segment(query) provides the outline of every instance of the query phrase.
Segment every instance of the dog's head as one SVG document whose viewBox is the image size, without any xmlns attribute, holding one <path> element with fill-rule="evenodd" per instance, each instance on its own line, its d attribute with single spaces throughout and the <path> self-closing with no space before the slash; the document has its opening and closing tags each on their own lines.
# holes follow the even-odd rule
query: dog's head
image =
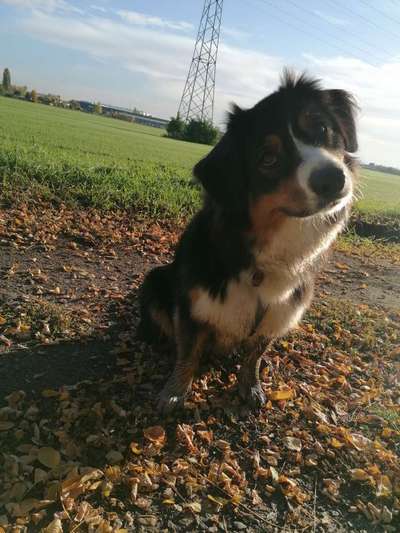
<svg viewBox="0 0 400 533">
<path fill-rule="evenodd" d="M 209 154 L 195 166 L 194 174 L 199 179 L 209 196 L 223 209 L 232 213 L 252 213 L 255 209 L 258 214 L 279 213 L 294 217 L 304 217 L 329 214 L 342 209 L 352 200 L 354 159 L 349 155 L 357 151 L 357 141 L 354 117 L 355 105 L 352 95 L 342 90 L 323 90 L 318 82 L 303 75 L 296 79 L 292 74 L 286 72 L 280 89 L 259 102 L 251 109 L 243 110 L 235 106 L 230 114 L 226 133 Z"/>
</svg>

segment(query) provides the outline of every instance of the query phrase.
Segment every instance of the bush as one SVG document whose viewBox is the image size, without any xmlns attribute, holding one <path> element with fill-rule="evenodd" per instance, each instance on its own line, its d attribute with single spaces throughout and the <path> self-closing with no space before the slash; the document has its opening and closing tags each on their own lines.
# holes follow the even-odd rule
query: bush
<svg viewBox="0 0 400 533">
<path fill-rule="evenodd" d="M 192 119 L 186 124 L 181 120 L 178 113 L 177 118 L 171 118 L 171 119 L 167 126 L 167 136 L 176 139 L 184 140 L 190 142 L 194 142 L 202 144 L 212 145 L 216 143 L 219 133 L 218 129 L 213 126 L 211 122 L 197 119 Z"/>
<path fill-rule="evenodd" d="M 199 143 L 203 144 L 212 145 L 216 143 L 218 135 L 218 130 L 213 126 L 211 122 L 192 119 L 186 124 L 184 134 L 184 138 L 186 141 Z"/>
<path fill-rule="evenodd" d="M 167 136 L 172 138 L 179 139 L 183 139 L 184 135 L 184 131 L 185 125 L 178 114 L 175 119 L 172 117 L 169 122 L 166 129 L 167 131 Z"/>
</svg>

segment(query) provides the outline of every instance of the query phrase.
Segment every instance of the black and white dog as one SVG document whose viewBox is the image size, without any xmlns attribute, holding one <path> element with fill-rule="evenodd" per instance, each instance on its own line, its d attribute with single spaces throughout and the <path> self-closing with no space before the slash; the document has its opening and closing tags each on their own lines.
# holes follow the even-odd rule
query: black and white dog
<svg viewBox="0 0 400 533">
<path fill-rule="evenodd" d="M 311 302 L 315 277 L 326 253 L 345 224 L 352 200 L 356 166 L 355 161 L 349 154 L 357 151 L 354 99 L 344 90 L 322 90 L 319 82 L 304 75 L 297 77 L 285 72 L 280 88 L 250 109 L 235 107 L 229 117 L 227 131 L 211 152 L 194 167 L 194 174 L 205 189 L 204 205 L 184 231 L 171 264 L 153 269 L 146 277 L 141 290 L 141 334 L 149 341 L 160 335 L 170 337 L 176 343 L 177 359 L 175 367 L 159 398 L 159 408 L 165 413 L 181 402 L 189 390 L 202 353 L 207 349 L 228 350 L 244 344 L 250 356 L 239 372 L 239 393 L 254 406 L 260 406 L 265 399 L 259 376 L 260 359 L 271 340 L 283 335 L 296 325 Z"/>
</svg>

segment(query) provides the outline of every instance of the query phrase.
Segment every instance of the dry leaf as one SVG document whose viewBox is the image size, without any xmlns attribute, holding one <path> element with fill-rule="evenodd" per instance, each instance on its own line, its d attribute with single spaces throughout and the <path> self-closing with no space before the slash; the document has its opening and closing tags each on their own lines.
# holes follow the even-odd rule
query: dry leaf
<svg viewBox="0 0 400 533">
<path fill-rule="evenodd" d="M 357 481 L 364 481 L 370 479 L 370 475 L 364 470 L 359 468 L 355 468 L 355 469 L 350 470 L 351 479 Z"/>
<path fill-rule="evenodd" d="M 281 390 L 275 391 L 270 392 L 268 396 L 272 400 L 289 400 L 293 398 L 294 396 L 294 391 L 291 389 L 285 389 Z"/>
<path fill-rule="evenodd" d="M 143 430 L 144 436 L 145 438 L 157 446 L 160 447 L 164 446 L 164 445 L 166 441 L 166 436 L 164 428 L 161 426 L 153 426 Z"/>
<path fill-rule="evenodd" d="M 38 454 L 38 460 L 45 466 L 51 469 L 56 468 L 60 463 L 61 457 L 60 452 L 50 447 L 44 447 L 39 449 Z"/>
<path fill-rule="evenodd" d="M 48 524 L 48 526 L 42 529 L 42 533 L 63 533 L 63 529 L 61 520 L 59 518 L 55 518 L 53 521 Z"/>
<path fill-rule="evenodd" d="M 202 509 L 201 504 L 198 502 L 189 502 L 191 503 L 184 504 L 184 508 L 190 509 L 192 511 L 196 513 L 200 513 Z"/>
<path fill-rule="evenodd" d="M 301 451 L 302 447 L 302 443 L 300 439 L 295 437 L 287 436 L 284 440 L 287 448 L 294 451 Z"/>
</svg>

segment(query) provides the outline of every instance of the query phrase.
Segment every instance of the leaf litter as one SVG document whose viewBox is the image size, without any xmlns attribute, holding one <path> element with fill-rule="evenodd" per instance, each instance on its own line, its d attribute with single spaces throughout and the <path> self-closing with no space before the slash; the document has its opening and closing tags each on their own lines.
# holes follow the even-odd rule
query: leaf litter
<svg viewBox="0 0 400 533">
<path fill-rule="evenodd" d="M 164 420 L 155 411 L 154 398 L 170 370 L 173 360 L 170 347 L 149 347 L 134 338 L 137 315 L 136 300 L 126 295 L 140 283 L 140 276 L 133 279 L 131 285 L 107 290 L 124 322 L 110 358 L 116 359 L 116 372 L 106 378 L 86 380 L 73 386 L 46 387 L 32 395 L 18 389 L 7 396 L 0 408 L 0 531 L 72 531 L 149 531 L 240 530 L 243 526 L 250 531 L 305 530 L 323 531 L 400 530 L 400 360 L 398 356 L 400 313 L 382 307 L 347 301 L 327 295 L 317 299 L 300 328 L 286 338 L 274 344 L 260 371 L 267 402 L 259 412 L 251 412 L 240 401 L 237 392 L 237 372 L 242 360 L 240 354 L 205 365 L 186 403 L 186 410 Z M 22 251 L 36 244 L 38 257 L 66 245 L 66 235 L 71 239 L 68 250 L 96 263 L 96 257 L 119 257 L 118 246 L 139 250 L 154 263 L 169 259 L 179 228 L 132 220 L 121 214 L 102 216 L 95 212 L 74 212 L 62 205 L 59 210 L 41 208 L 41 217 L 26 207 L 8 210 L 6 223 L 0 229 L 1 240 Z M 38 322 L 50 324 L 42 314 L 36 323 L 24 310 L 6 307 L 0 309 L 0 333 L 12 343 L 41 344 L 52 334 L 39 329 Z M 47 302 L 56 302 L 70 290 L 36 265 L 27 292 L 39 284 Z M 90 281 L 84 289 L 100 301 L 106 300 L 89 268 L 65 264 L 62 271 Z M 338 271 L 352 270 L 349 259 L 338 261 Z M 83 335 L 71 323 L 61 335 Z M 87 306 L 81 316 L 94 322 L 96 315 Z M 18 265 L 12 264 L 7 270 L 9 278 L 18 275 Z"/>
</svg>

